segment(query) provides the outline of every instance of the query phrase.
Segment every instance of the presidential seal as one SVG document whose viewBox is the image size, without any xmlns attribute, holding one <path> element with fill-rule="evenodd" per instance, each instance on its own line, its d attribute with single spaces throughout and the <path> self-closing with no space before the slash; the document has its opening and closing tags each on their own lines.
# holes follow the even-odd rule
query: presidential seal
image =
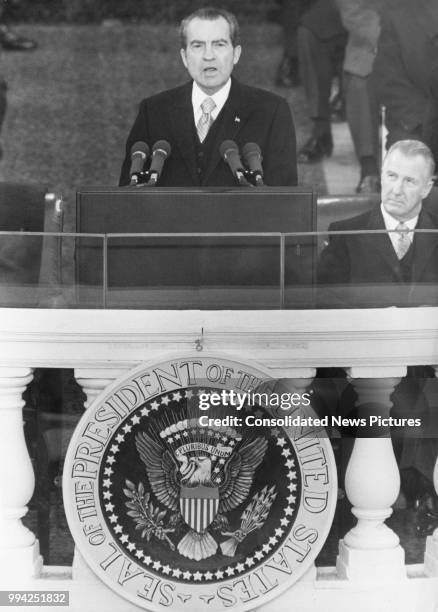
<svg viewBox="0 0 438 612">
<path fill-rule="evenodd" d="M 272 386 L 267 385 L 266 374 L 240 363 L 216 358 L 186 358 L 137 369 L 103 393 L 85 413 L 71 439 L 64 467 L 64 502 L 71 533 L 86 562 L 109 587 L 134 604 L 150 610 L 253 609 L 284 591 L 305 573 L 322 547 L 331 525 L 337 496 L 336 471 L 330 443 L 321 430 L 305 426 L 289 427 L 275 424 L 287 422 L 284 415 L 309 416 L 308 402 L 295 400 L 288 410 L 272 408 Z M 263 388 L 269 392 L 251 394 Z"/>
</svg>

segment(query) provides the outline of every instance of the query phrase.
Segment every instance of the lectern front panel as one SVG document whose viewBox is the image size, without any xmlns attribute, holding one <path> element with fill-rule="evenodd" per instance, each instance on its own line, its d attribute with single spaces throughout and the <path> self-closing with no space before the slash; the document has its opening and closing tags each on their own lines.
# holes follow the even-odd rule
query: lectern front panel
<svg viewBox="0 0 438 612">
<path fill-rule="evenodd" d="M 77 197 L 77 231 L 81 233 L 108 233 L 107 279 L 108 295 L 114 297 L 119 289 L 126 296 L 126 290 L 131 289 L 138 295 L 141 290 L 173 289 L 196 290 L 198 297 L 186 307 L 196 307 L 200 289 L 265 287 L 276 294 L 275 307 L 281 282 L 281 242 L 278 234 L 288 232 L 310 232 L 315 226 L 315 199 L 312 192 L 297 188 L 233 189 L 113 189 L 90 188 L 79 191 Z M 314 239 L 307 236 L 288 239 L 284 262 L 285 281 L 290 285 L 299 280 L 310 285 L 313 277 Z M 91 247 L 87 248 L 83 240 L 81 250 L 76 252 L 78 284 L 93 286 L 101 275 Z M 259 236 L 230 236 L 229 233 L 255 233 Z M 175 232 L 178 236 L 156 236 Z M 222 234 L 221 236 L 204 236 L 209 233 Z M 149 236 L 131 236 L 145 232 Z M 204 234 L 190 237 L 182 234 Z"/>
</svg>

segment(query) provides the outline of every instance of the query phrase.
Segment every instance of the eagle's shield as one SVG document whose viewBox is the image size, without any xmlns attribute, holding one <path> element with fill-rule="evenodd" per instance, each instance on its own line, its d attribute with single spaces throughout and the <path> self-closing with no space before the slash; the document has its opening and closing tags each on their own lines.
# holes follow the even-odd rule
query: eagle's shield
<svg viewBox="0 0 438 612">
<path fill-rule="evenodd" d="M 213 521 L 217 513 L 219 505 L 219 489 L 216 487 L 209 487 L 201 485 L 193 487 L 181 487 L 180 494 L 180 510 L 185 522 L 195 531 L 199 533 L 203 532 Z"/>
</svg>

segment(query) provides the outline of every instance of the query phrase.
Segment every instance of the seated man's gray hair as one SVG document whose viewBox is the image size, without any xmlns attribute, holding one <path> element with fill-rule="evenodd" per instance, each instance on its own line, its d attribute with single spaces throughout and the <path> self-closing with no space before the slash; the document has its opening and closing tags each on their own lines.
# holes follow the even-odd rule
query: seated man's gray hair
<svg viewBox="0 0 438 612">
<path fill-rule="evenodd" d="M 388 150 L 383 161 L 383 166 L 390 153 L 397 151 L 409 157 L 414 157 L 418 155 L 424 158 L 427 163 L 428 163 L 430 171 L 430 177 L 433 177 L 435 172 L 435 161 L 432 153 L 429 147 L 422 141 L 411 139 L 404 140 L 396 141 Z"/>
</svg>

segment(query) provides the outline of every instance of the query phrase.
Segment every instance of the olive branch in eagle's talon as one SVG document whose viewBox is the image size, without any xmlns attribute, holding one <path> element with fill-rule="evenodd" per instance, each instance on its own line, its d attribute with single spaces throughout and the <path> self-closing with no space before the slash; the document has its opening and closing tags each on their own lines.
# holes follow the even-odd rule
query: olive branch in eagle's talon
<svg viewBox="0 0 438 612">
<path fill-rule="evenodd" d="M 141 530 L 141 537 L 149 541 L 152 535 L 156 537 L 160 540 L 165 540 L 173 552 L 175 550 L 175 546 L 166 534 L 176 531 L 174 529 L 164 528 L 164 518 L 167 514 L 167 510 L 160 511 L 158 507 L 154 507 L 153 503 L 150 500 L 150 493 L 145 491 L 143 483 L 139 482 L 137 490 L 133 482 L 125 480 L 126 487 L 123 491 L 130 501 L 125 502 L 126 507 L 130 510 L 126 514 L 133 518 L 136 524 L 135 530 Z"/>
<path fill-rule="evenodd" d="M 258 494 L 255 494 L 252 500 L 245 509 L 241 516 L 241 524 L 240 528 L 233 532 L 222 532 L 223 535 L 232 537 L 219 544 L 223 554 L 229 556 L 234 556 L 237 547 L 247 536 L 251 532 L 262 527 L 267 518 L 272 505 L 277 495 L 274 485 L 268 490 L 267 484 Z"/>
</svg>

